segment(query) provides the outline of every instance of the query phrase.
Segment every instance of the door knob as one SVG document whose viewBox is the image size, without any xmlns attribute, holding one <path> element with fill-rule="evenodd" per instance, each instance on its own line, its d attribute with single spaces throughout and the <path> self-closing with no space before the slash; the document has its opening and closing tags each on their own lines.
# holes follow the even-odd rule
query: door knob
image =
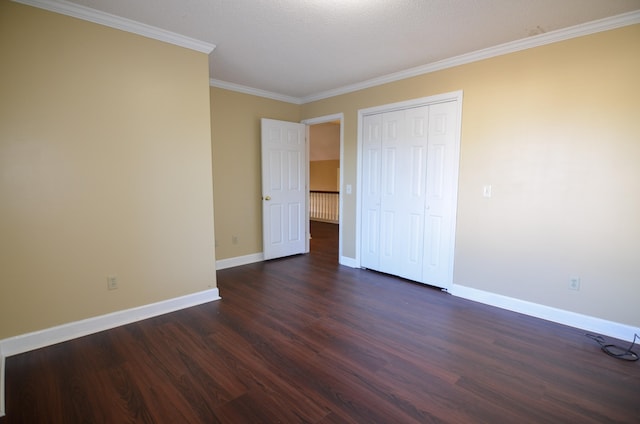
<svg viewBox="0 0 640 424">
<path fill-rule="evenodd" d="M 266 196 L 265 198 L 264 196 L 264 200 L 268 201 L 272 199 L 271 198 L 270 196 Z"/>
</svg>

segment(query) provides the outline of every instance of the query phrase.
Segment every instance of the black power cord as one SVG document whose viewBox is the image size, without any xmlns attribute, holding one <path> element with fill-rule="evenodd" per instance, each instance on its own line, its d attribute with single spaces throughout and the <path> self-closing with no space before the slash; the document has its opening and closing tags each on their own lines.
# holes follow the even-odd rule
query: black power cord
<svg viewBox="0 0 640 424">
<path fill-rule="evenodd" d="M 638 354 L 631 350 L 635 344 L 636 339 L 640 339 L 640 336 L 637 334 L 634 335 L 634 338 L 630 346 L 626 349 L 622 347 L 612 344 L 607 344 L 605 340 L 602 336 L 598 336 L 590 334 L 585 334 L 585 336 L 597 342 L 605 353 L 615 358 L 628 361 L 638 361 L 639 357 Z"/>
</svg>

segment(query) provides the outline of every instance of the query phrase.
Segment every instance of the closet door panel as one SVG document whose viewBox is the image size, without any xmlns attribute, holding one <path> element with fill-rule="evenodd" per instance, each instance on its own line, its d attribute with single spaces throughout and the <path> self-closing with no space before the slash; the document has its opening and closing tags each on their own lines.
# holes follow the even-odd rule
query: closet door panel
<svg viewBox="0 0 640 424">
<path fill-rule="evenodd" d="M 426 174 L 428 142 L 428 106 L 411 108 L 404 111 L 404 125 L 403 138 L 401 144 L 401 158 L 398 164 L 402 171 L 398 173 L 401 190 L 396 207 L 400 224 L 397 232 L 398 244 L 397 258 L 398 270 L 397 275 L 416 281 L 422 281 L 424 246 L 424 212 L 426 188 Z"/>
<path fill-rule="evenodd" d="M 380 217 L 381 211 L 381 166 L 382 148 L 381 144 L 382 138 L 382 115 L 373 115 L 364 117 L 363 124 L 363 142 L 362 163 L 363 167 L 362 202 L 362 211 L 361 266 L 380 271 L 380 229 L 381 221 Z"/>
<path fill-rule="evenodd" d="M 382 132 L 381 147 L 382 151 L 381 182 L 381 195 L 380 199 L 382 216 L 380 228 L 381 247 L 380 266 L 380 271 L 396 275 L 400 272 L 399 253 L 402 247 L 402 237 L 401 230 L 402 226 L 400 205 L 403 197 L 402 187 L 403 157 L 402 144 L 404 137 L 404 110 L 382 114 Z"/>
<path fill-rule="evenodd" d="M 452 272 L 455 223 L 455 203 L 457 192 L 455 173 L 457 169 L 457 102 L 447 102 L 430 106 L 429 117 L 430 121 L 429 132 L 429 145 L 428 150 L 426 203 L 427 207 L 425 219 L 425 257 L 423 275 L 423 282 L 440 287 L 446 286 Z"/>
</svg>

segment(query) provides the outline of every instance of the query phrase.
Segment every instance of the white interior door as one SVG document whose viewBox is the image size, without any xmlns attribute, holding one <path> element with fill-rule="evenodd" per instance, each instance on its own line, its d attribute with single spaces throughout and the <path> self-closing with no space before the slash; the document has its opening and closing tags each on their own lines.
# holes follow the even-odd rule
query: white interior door
<svg viewBox="0 0 640 424">
<path fill-rule="evenodd" d="M 263 240 L 263 251 L 265 260 L 302 253 L 306 252 L 307 188 L 307 162 L 305 135 L 306 129 L 304 124 L 266 119 L 261 120 L 262 168 Z"/>
<path fill-rule="evenodd" d="M 400 275 L 401 245 L 405 239 L 405 235 L 400 233 L 403 225 L 402 218 L 403 205 L 404 201 L 403 176 L 405 154 L 404 149 L 404 110 L 382 114 L 382 126 L 380 182 L 381 186 L 380 195 L 380 226 L 379 230 L 380 244 L 380 259 L 379 270 L 396 275 Z"/>
<path fill-rule="evenodd" d="M 369 269 L 380 270 L 380 239 L 379 235 L 381 209 L 381 185 L 380 180 L 381 172 L 382 138 L 382 114 L 364 116 L 362 130 L 362 175 L 361 198 L 361 266 Z"/>
<path fill-rule="evenodd" d="M 380 270 L 416 281 L 422 281 L 423 263 L 425 188 L 428 133 L 428 107 L 424 106 L 386 113 L 382 115 L 383 126 L 382 143 L 380 240 L 381 238 Z"/>
<path fill-rule="evenodd" d="M 396 243 L 398 251 L 395 264 L 398 270 L 395 274 L 416 281 L 422 281 L 423 271 L 424 224 L 426 189 L 426 177 L 428 134 L 428 106 L 406 109 L 402 114 L 404 128 L 400 145 L 400 156 L 398 162 L 397 183 L 399 195 L 389 208 L 394 208 L 398 217 L 398 229 L 395 233 L 398 239 Z"/>
<path fill-rule="evenodd" d="M 458 125 L 457 102 L 447 102 L 429 106 L 429 138 L 427 158 L 425 236 L 425 253 L 423 267 L 423 282 L 432 285 L 443 287 L 447 287 L 446 282 L 452 279 L 455 236 L 456 199 L 457 195 L 458 150 L 457 143 Z"/>
<path fill-rule="evenodd" d="M 448 287 L 452 280 L 455 228 L 459 139 L 458 134 L 458 105 L 456 101 L 419 105 L 362 116 L 362 159 L 360 264 L 364 267 L 440 287 Z"/>
</svg>

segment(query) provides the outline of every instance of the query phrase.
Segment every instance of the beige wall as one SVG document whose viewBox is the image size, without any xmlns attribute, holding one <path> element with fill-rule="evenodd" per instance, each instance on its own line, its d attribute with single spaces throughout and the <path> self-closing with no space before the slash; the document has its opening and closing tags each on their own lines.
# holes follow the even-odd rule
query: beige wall
<svg viewBox="0 0 640 424">
<path fill-rule="evenodd" d="M 309 186 L 310 190 L 325 191 L 337 191 L 339 181 L 338 174 L 338 170 L 340 167 L 340 160 L 324 160 L 322 161 L 311 161 L 309 171 Z"/>
<path fill-rule="evenodd" d="M 545 305 L 631 325 L 640 325 L 637 301 L 640 290 L 640 263 L 637 259 L 640 236 L 640 107 L 640 24 L 507 55 L 307 104 L 302 107 L 302 119 L 344 112 L 344 184 L 357 185 L 356 165 L 357 109 L 458 90 L 464 90 L 454 283 Z M 344 196 L 343 251 L 345 256 L 354 257 L 356 192 Z M 567 290 L 570 276 L 579 276 L 583 285 L 579 292 Z M 482 198 L 483 184 L 493 185 L 493 198 Z"/>
<path fill-rule="evenodd" d="M 328 122 L 308 126 L 309 148 L 309 161 L 340 160 L 340 122 Z"/>
<path fill-rule="evenodd" d="M 640 263 L 637 258 L 640 236 L 640 118 L 640 54 L 640 24 L 498 57 L 302 105 L 299 118 L 294 104 L 284 117 L 284 105 L 277 102 L 273 113 L 287 120 L 307 119 L 339 113 L 344 113 L 344 161 L 341 167 L 345 184 L 353 185 L 353 195 L 344 195 L 342 231 L 343 255 L 356 258 L 357 113 L 359 109 L 459 90 L 464 92 L 454 283 L 528 301 L 630 325 L 640 326 L 637 300 L 640 289 Z M 222 98 L 214 109 L 214 153 L 217 231 L 226 226 L 249 221 L 248 243 L 253 247 L 238 254 L 261 252 L 260 205 L 258 200 L 239 201 L 244 189 L 259 198 L 259 135 L 256 127 L 245 137 L 230 140 L 231 128 L 244 119 L 256 126 L 258 116 L 252 104 L 270 101 L 226 93 L 233 101 L 222 117 L 216 115 L 227 107 Z M 240 166 L 224 165 L 231 173 L 216 167 L 226 161 L 215 156 L 218 149 Z M 582 285 L 580 292 L 566 289 L 571 276 L 580 276 Z M 482 198 L 482 185 L 493 186 L 493 198 Z M 242 221 L 233 216 L 238 204 L 242 205 Z M 221 258 L 236 256 L 228 249 Z M 218 219 L 223 213 L 227 223 Z"/>
<path fill-rule="evenodd" d="M 207 55 L 197 52 L 27 6 L 0 0 L 0 215 L 0 339 L 205 290 L 215 286 L 212 179 Z M 117 275 L 120 288 L 107 291 L 106 276 Z"/>
<path fill-rule="evenodd" d="M 262 252 L 262 221 L 260 135 L 260 118 L 266 118 L 296 122 L 300 122 L 300 106 L 292 104 L 211 87 L 210 91 L 212 132 L 211 134 L 213 161 L 214 199 L 217 204 L 215 225 L 216 241 L 216 259 L 233 258 Z"/>
</svg>

